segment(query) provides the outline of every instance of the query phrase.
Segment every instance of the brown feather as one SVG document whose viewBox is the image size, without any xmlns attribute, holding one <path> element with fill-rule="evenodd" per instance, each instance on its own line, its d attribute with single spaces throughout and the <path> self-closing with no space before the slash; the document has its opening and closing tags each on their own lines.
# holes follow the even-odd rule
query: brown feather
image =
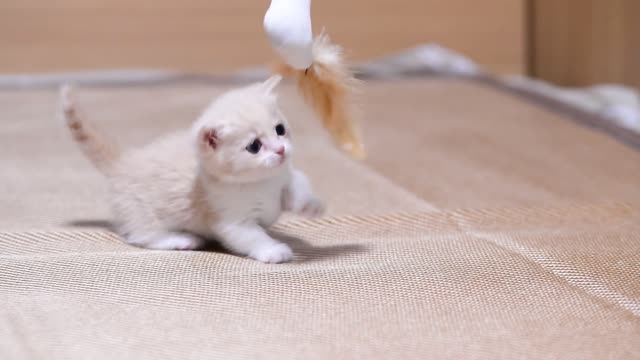
<svg viewBox="0 0 640 360">
<path fill-rule="evenodd" d="M 313 46 L 313 53 L 314 61 L 311 67 L 305 70 L 296 70 L 281 60 L 277 64 L 275 70 L 284 77 L 295 79 L 299 90 L 307 102 L 315 111 L 336 143 L 354 158 L 362 159 L 366 156 L 364 147 L 357 130 L 353 115 L 353 110 L 352 96 L 358 83 L 343 60 L 340 47 L 331 43 L 327 35 L 322 34 L 315 38 Z"/>
</svg>

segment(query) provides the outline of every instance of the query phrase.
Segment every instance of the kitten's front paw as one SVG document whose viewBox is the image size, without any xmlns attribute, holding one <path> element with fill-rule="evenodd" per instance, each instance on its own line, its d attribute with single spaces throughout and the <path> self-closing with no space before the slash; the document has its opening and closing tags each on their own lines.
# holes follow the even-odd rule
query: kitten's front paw
<svg viewBox="0 0 640 360">
<path fill-rule="evenodd" d="M 249 255 L 249 257 L 261 262 L 275 264 L 280 263 L 287 262 L 291 260 L 293 256 L 292 250 L 285 244 L 281 243 L 277 243 L 275 244 L 271 244 L 266 246 L 262 246 L 252 251 Z"/>
<path fill-rule="evenodd" d="M 314 218 L 322 216 L 326 212 L 326 208 L 323 202 L 316 198 L 311 198 L 305 203 L 299 211 L 299 214 L 309 218 Z"/>
<path fill-rule="evenodd" d="M 129 239 L 129 243 L 150 249 L 159 250 L 197 250 L 205 246 L 205 241 L 197 236 L 181 233 L 169 233 L 149 238 L 150 237 L 133 237 Z"/>
</svg>

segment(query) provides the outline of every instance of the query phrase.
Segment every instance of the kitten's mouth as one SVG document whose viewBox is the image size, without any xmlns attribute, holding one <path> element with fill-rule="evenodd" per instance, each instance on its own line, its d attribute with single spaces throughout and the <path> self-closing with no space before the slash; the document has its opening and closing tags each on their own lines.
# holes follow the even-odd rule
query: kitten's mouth
<svg viewBox="0 0 640 360">
<path fill-rule="evenodd" d="M 286 161 L 288 157 L 286 154 L 281 154 L 278 159 L 276 165 L 276 166 L 280 166 L 284 164 Z"/>
</svg>

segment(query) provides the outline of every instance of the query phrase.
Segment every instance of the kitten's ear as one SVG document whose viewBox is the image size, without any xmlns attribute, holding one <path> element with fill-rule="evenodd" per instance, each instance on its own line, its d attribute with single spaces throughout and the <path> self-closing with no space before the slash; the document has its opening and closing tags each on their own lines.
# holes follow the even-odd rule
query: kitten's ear
<svg viewBox="0 0 640 360">
<path fill-rule="evenodd" d="M 199 131 L 199 142 L 202 148 L 210 148 L 216 150 L 219 145 L 220 141 L 218 133 L 216 129 L 204 127 Z"/>
<path fill-rule="evenodd" d="M 282 80 L 282 76 L 277 74 L 270 77 L 262 83 L 262 86 L 266 94 L 267 93 L 271 93 L 278 85 L 281 81 Z"/>
</svg>

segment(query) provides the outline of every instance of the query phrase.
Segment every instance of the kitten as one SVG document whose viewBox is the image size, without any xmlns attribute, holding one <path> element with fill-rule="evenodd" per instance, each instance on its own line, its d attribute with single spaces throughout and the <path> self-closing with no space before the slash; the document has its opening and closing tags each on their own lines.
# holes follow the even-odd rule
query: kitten
<svg viewBox="0 0 640 360">
<path fill-rule="evenodd" d="M 292 260 L 292 251 L 287 245 L 270 237 L 265 230 L 278 219 L 282 211 L 289 211 L 309 217 L 320 216 L 324 210 L 323 204 L 312 192 L 310 182 L 303 173 L 294 169 L 289 160 L 292 150 L 288 123 L 278 107 L 274 89 L 280 81 L 281 76 L 274 76 L 263 82 L 229 91 L 212 102 L 190 129 L 169 135 L 141 148 L 128 151 L 122 151 L 83 119 L 73 103 L 69 86 L 61 90 L 62 114 L 75 140 L 86 155 L 107 178 L 111 192 L 111 202 L 118 231 L 129 244 L 150 249 L 181 250 L 193 250 L 203 247 L 206 238 L 214 238 L 230 251 L 266 263 L 280 263 Z"/>
</svg>

